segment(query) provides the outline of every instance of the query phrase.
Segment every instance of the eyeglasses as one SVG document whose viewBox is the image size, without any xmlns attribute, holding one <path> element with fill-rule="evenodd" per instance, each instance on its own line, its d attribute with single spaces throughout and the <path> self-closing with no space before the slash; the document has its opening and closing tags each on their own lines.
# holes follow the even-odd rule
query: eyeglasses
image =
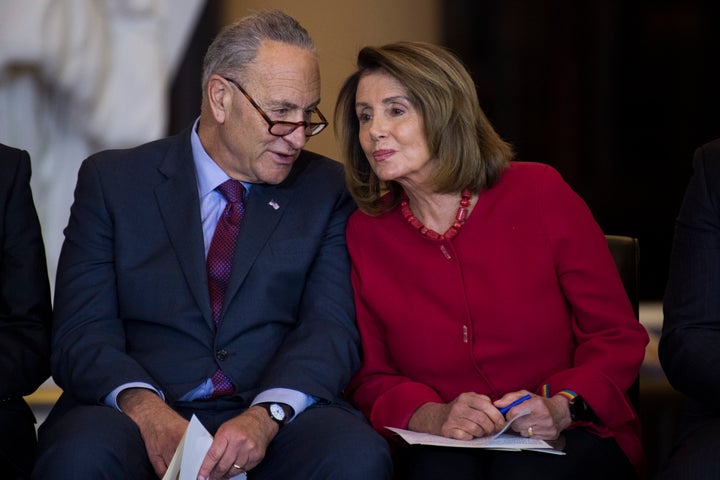
<svg viewBox="0 0 720 480">
<path fill-rule="evenodd" d="M 236 86 L 239 90 L 247 99 L 250 103 L 260 114 L 268 124 L 268 132 L 273 135 L 281 137 L 288 135 L 293 132 L 299 127 L 304 127 L 304 132 L 306 137 L 310 137 L 319 134 L 328 124 L 326 119 L 317 107 L 312 111 L 320 117 L 320 122 L 312 122 L 302 121 L 298 122 L 278 121 L 271 120 L 269 117 L 244 89 L 235 80 L 225 77 L 221 77 L 223 78 Z"/>
</svg>

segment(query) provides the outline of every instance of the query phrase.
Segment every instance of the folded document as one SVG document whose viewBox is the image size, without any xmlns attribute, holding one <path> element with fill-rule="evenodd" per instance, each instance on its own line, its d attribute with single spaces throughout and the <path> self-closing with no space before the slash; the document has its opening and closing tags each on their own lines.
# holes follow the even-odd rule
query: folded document
<svg viewBox="0 0 720 480">
<path fill-rule="evenodd" d="M 162 480 L 196 480 L 204 458 L 212 443 L 213 438 L 195 415 L 193 415 Z M 244 473 L 232 478 L 242 480 L 246 479 L 246 474 Z"/>
</svg>

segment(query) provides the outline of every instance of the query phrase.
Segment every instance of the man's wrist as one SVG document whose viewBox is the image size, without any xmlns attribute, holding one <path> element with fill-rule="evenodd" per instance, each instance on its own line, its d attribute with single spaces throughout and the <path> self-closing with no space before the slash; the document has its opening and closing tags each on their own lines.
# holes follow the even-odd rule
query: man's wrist
<svg viewBox="0 0 720 480">
<path fill-rule="evenodd" d="M 127 390 L 138 389 L 146 389 L 156 394 L 164 403 L 165 397 L 162 391 L 157 389 L 149 383 L 143 382 L 129 382 L 118 386 L 102 399 L 102 403 L 120 411 L 124 410 L 119 406 L 118 396 L 123 392 Z"/>
<path fill-rule="evenodd" d="M 254 405 L 264 409 L 267 413 L 270 419 L 277 424 L 280 429 L 289 422 L 288 421 L 294 416 L 294 410 L 290 405 L 279 402 L 261 402 Z"/>
<path fill-rule="evenodd" d="M 150 399 L 150 401 L 157 399 L 164 403 L 161 397 L 154 391 L 147 388 L 137 387 L 130 387 L 132 388 L 127 388 L 121 391 L 117 394 L 117 403 L 120 410 L 126 412 L 133 409 L 138 406 L 143 405 Z"/>
</svg>

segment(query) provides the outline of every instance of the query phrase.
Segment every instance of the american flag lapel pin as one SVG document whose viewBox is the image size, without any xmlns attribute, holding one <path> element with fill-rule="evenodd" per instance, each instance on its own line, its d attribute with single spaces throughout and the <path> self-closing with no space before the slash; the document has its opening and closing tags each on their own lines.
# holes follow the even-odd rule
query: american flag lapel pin
<svg viewBox="0 0 720 480">
<path fill-rule="evenodd" d="M 278 210 L 280 207 L 278 203 L 274 200 L 272 200 L 268 202 L 268 205 L 272 207 L 274 210 Z"/>
</svg>

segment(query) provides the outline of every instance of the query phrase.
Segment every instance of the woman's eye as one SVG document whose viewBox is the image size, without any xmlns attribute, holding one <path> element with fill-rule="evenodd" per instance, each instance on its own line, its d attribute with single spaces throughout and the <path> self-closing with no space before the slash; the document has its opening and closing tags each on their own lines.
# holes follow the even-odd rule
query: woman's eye
<svg viewBox="0 0 720 480">
<path fill-rule="evenodd" d="M 358 115 L 358 119 L 360 123 L 364 123 L 369 121 L 371 118 L 371 114 L 361 113 L 359 114 Z"/>
</svg>

